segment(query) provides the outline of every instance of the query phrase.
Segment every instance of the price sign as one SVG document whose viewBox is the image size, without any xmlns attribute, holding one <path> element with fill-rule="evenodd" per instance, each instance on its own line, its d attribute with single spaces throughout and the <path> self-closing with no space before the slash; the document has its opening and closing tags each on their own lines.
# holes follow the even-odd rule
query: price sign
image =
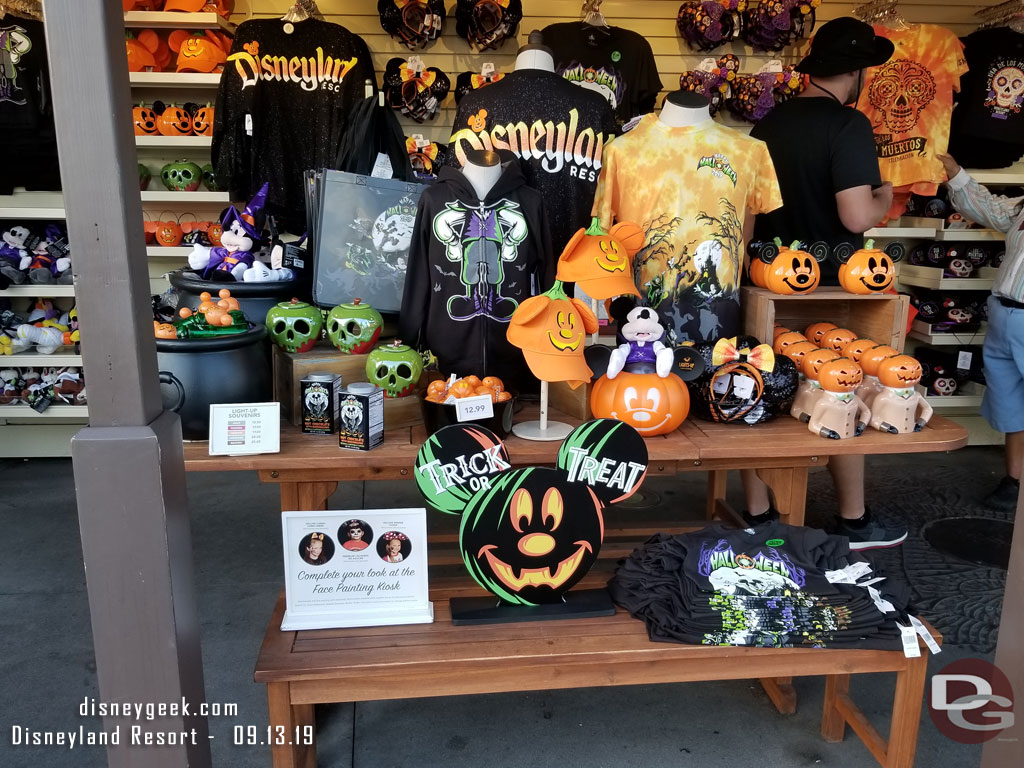
<svg viewBox="0 0 1024 768">
<path fill-rule="evenodd" d="M 263 453 L 276 453 L 280 451 L 280 402 L 268 403 L 218 404 L 210 404 L 209 433 L 209 455 L 247 455 Z"/>
<path fill-rule="evenodd" d="M 455 403 L 456 407 L 456 416 L 458 422 L 478 420 L 493 417 L 493 404 L 489 395 L 482 395 L 471 397 L 457 399 Z"/>
</svg>

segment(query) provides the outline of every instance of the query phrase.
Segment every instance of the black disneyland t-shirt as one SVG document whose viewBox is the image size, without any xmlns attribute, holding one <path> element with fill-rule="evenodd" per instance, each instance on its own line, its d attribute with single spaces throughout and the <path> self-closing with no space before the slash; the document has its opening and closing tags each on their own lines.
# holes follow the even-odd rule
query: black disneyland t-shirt
<svg viewBox="0 0 1024 768">
<path fill-rule="evenodd" d="M 617 27 L 602 28 L 577 22 L 551 24 L 542 31 L 544 41 L 554 52 L 557 72 L 574 84 L 597 92 L 609 102 L 620 125 L 636 116 L 653 111 L 655 100 L 662 87 L 651 47 L 646 39 L 634 31 Z"/>
<path fill-rule="evenodd" d="M 969 67 L 968 73 L 961 78 L 961 93 L 952 117 L 950 152 L 963 166 L 979 168 L 1004 167 L 1019 159 L 1024 152 L 1024 35 L 1006 27 L 975 31 L 964 39 L 964 54 Z"/>
<path fill-rule="evenodd" d="M 509 150 L 521 160 L 527 183 L 539 192 L 546 208 L 554 253 L 559 254 L 577 229 L 588 226 L 605 144 L 617 133 L 614 117 L 609 104 L 597 94 L 574 86 L 553 72 L 530 69 L 511 72 L 497 82 L 467 94 L 458 105 L 446 163 L 454 167 L 463 167 L 468 149 Z"/>
<path fill-rule="evenodd" d="M 793 99 L 778 106 L 755 126 L 749 135 L 766 142 L 778 179 L 784 206 L 769 213 L 756 216 L 754 240 L 770 240 L 778 236 L 786 244 L 798 239 L 807 243 L 823 240 L 833 246 L 846 241 L 859 248 L 863 246 L 863 234 L 848 231 L 841 222 L 835 198 L 837 192 L 859 186 L 879 187 L 881 180 L 872 129 L 867 116 L 828 97 L 806 97 Z M 830 259 L 822 264 L 822 282 L 835 284 L 839 265 Z"/>
</svg>

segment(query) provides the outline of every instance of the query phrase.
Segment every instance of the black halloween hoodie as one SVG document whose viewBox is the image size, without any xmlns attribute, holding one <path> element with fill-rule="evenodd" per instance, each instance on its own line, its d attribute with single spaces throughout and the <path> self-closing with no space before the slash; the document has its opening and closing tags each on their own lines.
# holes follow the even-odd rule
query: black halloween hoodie
<svg viewBox="0 0 1024 768">
<path fill-rule="evenodd" d="M 547 222 L 539 192 L 528 187 L 517 159 L 503 163 L 502 174 L 482 202 L 460 169 L 442 167 L 437 181 L 421 195 L 410 251 L 400 319 L 402 338 L 411 344 L 434 351 L 442 374 L 499 376 L 511 387 L 526 381 L 528 374 L 522 352 L 508 343 L 505 335 L 512 314 L 522 301 L 547 289 L 553 283 L 555 268 Z"/>
</svg>

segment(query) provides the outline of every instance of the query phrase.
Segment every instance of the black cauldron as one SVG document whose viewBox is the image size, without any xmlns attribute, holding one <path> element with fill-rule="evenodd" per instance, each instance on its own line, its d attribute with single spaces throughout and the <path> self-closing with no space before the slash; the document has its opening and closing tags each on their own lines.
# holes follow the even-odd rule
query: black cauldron
<svg viewBox="0 0 1024 768">
<path fill-rule="evenodd" d="M 180 292 L 180 297 L 175 310 L 185 307 L 193 310 L 201 304 L 200 294 L 207 291 L 216 299 L 218 292 L 225 287 L 230 291 L 232 297 L 237 299 L 241 310 L 249 321 L 258 324 L 264 324 L 267 312 L 280 301 L 287 301 L 296 296 L 300 296 L 306 290 L 299 280 L 262 282 L 225 282 L 206 280 L 190 269 L 184 268 L 167 274 L 172 286 Z"/>
</svg>

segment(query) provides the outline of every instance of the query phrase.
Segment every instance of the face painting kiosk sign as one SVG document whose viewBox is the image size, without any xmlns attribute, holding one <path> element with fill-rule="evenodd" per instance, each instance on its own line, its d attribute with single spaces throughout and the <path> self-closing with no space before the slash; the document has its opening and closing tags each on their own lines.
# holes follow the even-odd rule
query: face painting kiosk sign
<svg viewBox="0 0 1024 768">
<path fill-rule="evenodd" d="M 415 479 L 428 506 L 438 512 L 461 515 L 459 550 L 470 575 L 493 596 L 450 599 L 452 624 L 491 623 L 610 615 L 615 612 L 606 589 L 572 590 L 596 561 L 603 540 L 605 508 L 632 495 L 640 486 L 648 469 L 646 443 L 630 425 L 612 419 L 597 419 L 579 426 L 568 435 L 560 447 L 555 468 L 534 467 L 512 468 L 503 442 L 489 430 L 475 425 L 455 424 L 435 432 L 421 447 L 415 465 Z"/>
<path fill-rule="evenodd" d="M 283 631 L 294 630 L 425 623 L 433 622 L 433 605 L 428 601 L 426 511 L 422 508 L 403 509 L 327 511 L 323 512 L 283 512 L 282 523 L 286 588 L 286 609 L 281 627 Z"/>
</svg>

